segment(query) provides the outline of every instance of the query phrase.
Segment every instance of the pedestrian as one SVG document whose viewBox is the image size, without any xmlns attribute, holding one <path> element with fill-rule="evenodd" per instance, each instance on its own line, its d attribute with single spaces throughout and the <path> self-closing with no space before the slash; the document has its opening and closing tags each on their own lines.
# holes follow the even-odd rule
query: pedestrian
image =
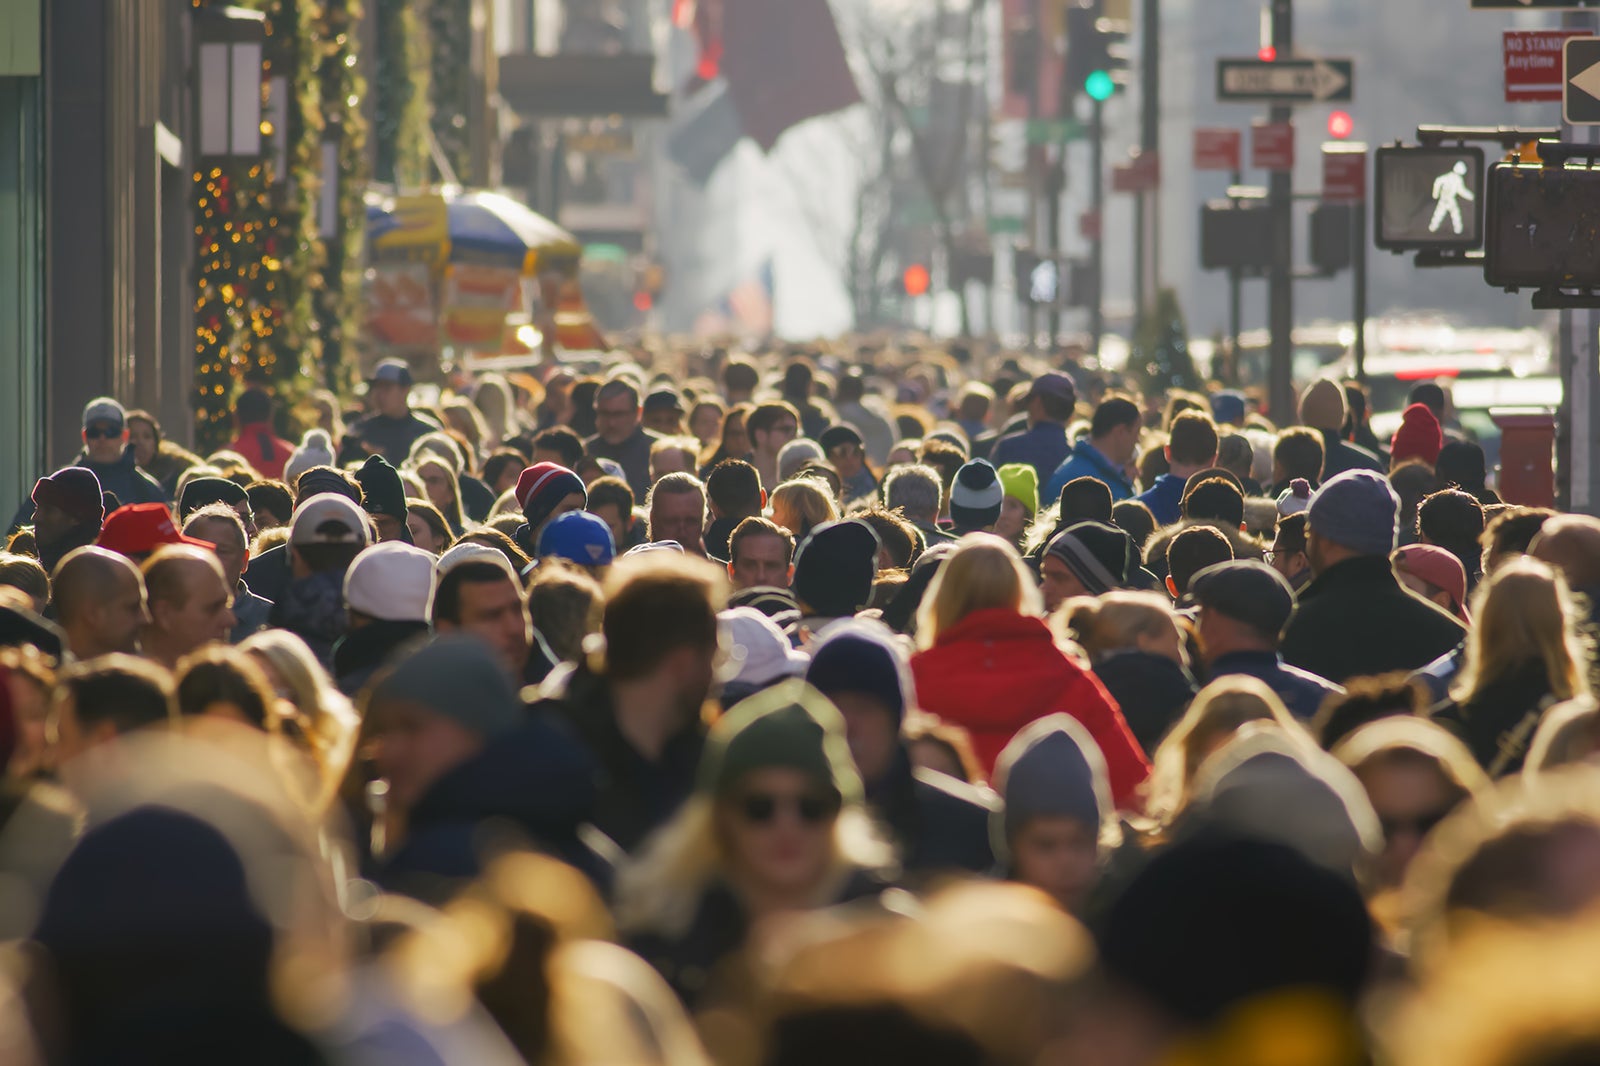
<svg viewBox="0 0 1600 1066">
<path fill-rule="evenodd" d="M 1080 477 L 1093 477 L 1106 484 L 1115 501 L 1129 499 L 1135 494 L 1127 472 L 1137 453 L 1143 424 L 1138 406 L 1126 397 L 1113 395 L 1105 398 L 1096 406 L 1087 436 L 1079 439 L 1074 445 L 1071 453 L 1043 483 L 1042 495 L 1046 499 L 1057 498 L 1068 482 Z"/>
<path fill-rule="evenodd" d="M 502 551 L 465 539 L 436 560 L 436 581 L 429 620 L 438 634 L 465 634 L 476 638 L 490 649 L 509 678 L 521 684 L 540 684 L 557 662 L 545 643 L 533 629 L 522 582 L 511 561 Z"/>
<path fill-rule="evenodd" d="M 82 467 L 68 467 L 37 481 L 31 493 L 35 552 L 47 573 L 53 572 L 62 559 L 75 549 L 94 544 L 99 536 L 105 516 L 104 499 L 99 481 L 94 472 Z"/>
<path fill-rule="evenodd" d="M 828 428 L 818 439 L 824 458 L 838 471 L 843 489 L 841 495 L 843 503 L 847 505 L 857 500 L 874 497 L 878 487 L 878 481 L 867 461 L 865 438 L 853 425 L 839 424 Z"/>
<path fill-rule="evenodd" d="M 422 549 L 390 541 L 369 546 L 354 558 L 345 574 L 343 589 L 347 629 L 332 650 L 332 673 L 341 691 L 350 696 L 360 692 L 375 673 L 401 651 L 428 633 L 435 581 L 435 557 Z"/>
<path fill-rule="evenodd" d="M 1316 577 L 1299 595 L 1298 611 L 1286 631 L 1281 648 L 1285 662 L 1338 684 L 1353 676 L 1419 669 L 1462 643 L 1466 628 L 1450 615 L 1401 587 L 1388 562 L 1397 540 L 1399 500 L 1385 478 L 1369 470 L 1352 470 L 1328 480 L 1313 498 L 1307 514 L 1307 554 Z"/>
<path fill-rule="evenodd" d="M 1217 430 L 1209 415 L 1186 411 L 1173 420 L 1168 444 L 1163 448 L 1168 468 L 1138 499 L 1148 507 L 1160 525 L 1169 525 L 1180 520 L 1183 495 L 1190 477 L 1215 465 L 1218 446 Z"/>
<path fill-rule="evenodd" d="M 1001 515 L 995 526 L 994 532 L 1021 550 L 1023 536 L 1039 511 L 1039 492 L 1036 472 L 1030 464 L 1014 463 L 997 469 L 997 474 L 1004 492 Z"/>
<path fill-rule="evenodd" d="M 264 478 L 279 479 L 284 476 L 284 467 L 295 450 L 294 445 L 278 436 L 273 423 L 274 413 L 272 396 L 265 389 L 247 388 L 238 395 L 234 402 L 235 439 L 227 445 L 228 449 L 242 454 Z"/>
<path fill-rule="evenodd" d="M 653 830 L 666 823 L 690 796 L 706 736 L 701 711 L 711 691 L 719 648 L 718 612 L 724 597 L 718 573 L 708 564 L 676 553 L 657 551 L 621 560 L 608 577 L 601 629 L 605 655 L 556 674 L 543 689 L 544 709 L 562 719 L 589 751 L 603 774 L 593 823 L 625 852 L 635 852 Z"/>
<path fill-rule="evenodd" d="M 148 595 L 149 622 L 141 629 L 140 644 L 143 655 L 172 670 L 181 659 L 209 643 L 227 643 L 237 622 L 231 608 L 233 586 L 229 584 L 219 559 L 209 542 L 202 546 L 191 544 L 166 544 L 150 555 L 141 568 Z"/>
<path fill-rule="evenodd" d="M 979 459 L 965 463 L 958 469 L 950 490 L 950 513 L 952 525 L 951 533 L 958 538 L 973 532 L 993 533 L 995 525 L 999 521 L 1006 493 L 994 467 L 986 461 Z"/>
<path fill-rule="evenodd" d="M 1053 714 L 1024 727 L 1002 752 L 997 760 L 995 780 L 1004 802 L 992 815 L 995 842 L 1008 878 L 1041 890 L 1067 913 L 1083 916 L 1111 852 L 1122 844 L 1122 835 L 1100 750 L 1083 726 L 1069 714 Z"/>
<path fill-rule="evenodd" d="M 1326 699 L 1341 694 L 1344 689 L 1317 675 L 1287 664 L 1279 652 L 1280 638 L 1296 612 L 1295 595 L 1282 575 L 1265 564 L 1251 559 L 1214 564 L 1196 574 L 1189 588 L 1198 607 L 1196 627 L 1208 677 L 1214 679 L 1232 675 L 1252 676 L 1266 684 L 1301 723 L 1311 722 Z"/>
<path fill-rule="evenodd" d="M 924 548 L 930 548 L 940 543 L 953 543 L 955 538 L 939 527 L 938 522 L 943 496 L 943 488 L 938 473 L 932 468 L 919 463 L 911 463 L 892 468 L 885 476 L 883 487 L 885 505 L 890 511 L 899 513 L 922 534 Z"/>
<path fill-rule="evenodd" d="M 366 516 L 348 497 L 328 491 L 311 497 L 298 505 L 292 520 L 288 547 L 293 576 L 279 599 L 275 600 L 269 624 L 289 630 L 304 640 L 324 665 L 331 666 L 334 645 L 348 628 L 343 599 L 344 574 L 357 555 L 371 543 Z"/>
<path fill-rule="evenodd" d="M 1049 540 L 1040 562 L 1040 582 L 1044 610 L 1052 613 L 1065 601 L 1075 596 L 1095 596 L 1117 589 L 1154 588 L 1157 582 L 1140 567 L 1140 553 L 1129 536 L 1116 527 L 1087 520 L 1071 526 Z"/>
<path fill-rule="evenodd" d="M 1024 462 L 1033 466 L 1041 484 L 1048 484 L 1071 450 L 1066 434 L 1066 424 L 1072 418 L 1077 399 L 1076 386 L 1067 374 L 1051 371 L 1035 377 L 1023 398 L 1027 418 L 1026 429 L 1000 437 L 994 445 L 989 459 L 996 467 L 1016 462 Z"/>
<path fill-rule="evenodd" d="M 1442 489 L 1424 498 L 1417 509 L 1416 530 L 1419 544 L 1437 546 L 1448 551 L 1458 559 L 1464 571 L 1468 592 L 1474 590 L 1482 577 L 1482 541 L 1485 525 L 1483 508 L 1476 498 L 1465 492 L 1453 489 Z"/>
<path fill-rule="evenodd" d="M 128 447 L 132 452 L 135 464 L 159 483 L 169 499 L 175 498 L 179 480 L 188 470 L 201 464 L 201 458 L 166 437 L 159 422 L 153 414 L 143 410 L 126 411 L 125 419 L 128 432 Z"/>
<path fill-rule="evenodd" d="M 271 602 L 253 594 L 243 580 L 243 574 L 248 568 L 250 553 L 244 524 L 235 510 L 225 504 L 213 503 L 194 511 L 186 521 L 183 531 L 185 535 L 210 544 L 222 566 L 227 587 L 232 590 L 232 609 L 236 622 L 229 636 L 229 643 L 238 644 L 267 625 L 273 606 Z"/>
<path fill-rule="evenodd" d="M 1119 708 L 1141 750 L 1153 753 L 1171 727 L 1180 719 L 1198 689 L 1190 668 L 1184 633 L 1170 604 L 1157 593 L 1114 591 L 1091 597 L 1076 597 L 1066 601 L 1052 619 L 1061 636 L 1077 644 L 1089 658 L 1094 673 Z"/>
<path fill-rule="evenodd" d="M 102 491 L 112 494 L 121 505 L 169 502 L 170 496 L 155 478 L 138 467 L 133 451 L 128 445 L 129 435 L 125 411 L 121 404 L 109 397 L 98 397 L 84 407 L 82 436 L 84 448 L 70 465 L 87 469 L 96 476 Z"/>
<path fill-rule="evenodd" d="M 652 485 L 645 506 L 647 516 L 649 541 L 658 543 L 669 541 L 677 544 L 688 554 L 704 558 L 707 554 L 703 537 L 707 522 L 705 485 L 691 473 L 680 472 L 666 476 Z"/>
<path fill-rule="evenodd" d="M 1468 637 L 1461 673 L 1451 687 L 1449 703 L 1436 709 L 1435 716 L 1459 734 L 1491 777 L 1499 778 L 1519 771 L 1547 705 L 1589 694 L 1587 655 L 1576 631 L 1579 617 L 1564 579 L 1544 563 L 1525 558 L 1506 563 L 1484 582 L 1474 600 L 1474 625 Z"/>
<path fill-rule="evenodd" d="M 1470 625 L 1466 604 L 1468 593 L 1466 576 L 1457 557 L 1446 549 L 1424 544 L 1410 544 L 1397 549 L 1392 556 L 1394 570 L 1401 583 L 1413 592 L 1446 611 L 1466 625 Z"/>
<path fill-rule="evenodd" d="M 998 807 L 992 795 L 942 775 L 915 769 L 903 729 L 908 714 L 916 711 L 917 702 L 906 655 L 891 632 L 879 623 L 859 621 L 835 625 L 813 648 L 805 679 L 837 707 L 844 719 L 851 757 L 864 785 L 867 806 L 892 835 L 899 850 L 901 869 L 912 876 L 955 870 L 986 874 L 994 862 L 989 833 L 989 816 Z"/>
<path fill-rule="evenodd" d="M 1342 428 L 1348 416 L 1347 402 L 1344 391 L 1338 383 L 1328 378 L 1319 378 L 1301 394 L 1299 413 L 1301 423 L 1321 436 L 1324 454 L 1322 476 L 1325 481 L 1347 471 L 1360 469 L 1383 472 L 1384 464 L 1376 454 L 1341 437 Z M 1302 473 L 1288 476 L 1306 476 Z"/>
<path fill-rule="evenodd" d="M 729 538 L 728 571 L 734 592 L 762 588 L 788 589 L 793 573 L 794 538 L 787 530 L 764 518 L 753 517 L 743 520 Z"/>
<path fill-rule="evenodd" d="M 1443 432 L 1438 419 L 1427 407 L 1419 403 L 1413 403 L 1403 410 L 1401 425 L 1395 430 L 1390 443 L 1390 472 L 1409 461 L 1418 459 L 1431 469 L 1437 463 L 1444 441 Z"/>
<path fill-rule="evenodd" d="M 414 381 L 409 366 L 403 360 L 390 359 L 380 362 L 367 382 L 367 399 L 371 412 L 350 426 L 341 443 L 338 455 L 340 466 L 362 462 L 370 454 L 382 455 L 391 465 L 398 467 L 408 458 L 412 445 L 420 436 L 440 430 L 438 423 L 417 414 L 410 405 L 410 396 Z M 330 443 L 324 439 L 317 444 Z"/>
<path fill-rule="evenodd" d="M 453 545 L 454 538 L 442 514 L 430 502 L 407 499 L 405 503 L 407 515 L 406 524 L 412 544 L 436 556 L 441 555 Z"/>
<path fill-rule="evenodd" d="M 739 957 L 751 934 L 768 920 L 878 893 L 884 885 L 880 875 L 892 864 L 892 849 L 878 837 L 864 806 L 862 784 L 849 758 L 843 721 L 830 703 L 803 681 L 789 680 L 739 704 L 714 725 L 696 770 L 694 792 L 621 878 L 617 895 L 618 920 L 626 945 L 654 965 L 691 1011 L 708 1009 L 749 982 L 755 960 Z"/>
<path fill-rule="evenodd" d="M 846 519 L 819 524 L 799 545 L 794 554 L 792 590 L 801 614 L 800 628 L 815 633 L 832 620 L 851 617 L 865 608 L 871 598 L 881 544 L 871 526 L 858 519 Z"/>
<path fill-rule="evenodd" d="M 140 632 L 148 619 L 147 596 L 142 573 L 127 557 L 99 546 L 89 546 L 72 550 L 60 561 L 51 577 L 52 604 L 57 621 L 65 635 L 66 650 L 81 662 L 112 653 L 135 653 L 138 649 Z"/>
<path fill-rule="evenodd" d="M 659 437 L 642 424 L 642 410 L 638 388 L 625 377 L 613 377 L 601 386 L 595 397 L 596 434 L 585 441 L 585 453 L 588 458 L 613 460 L 620 465 L 636 498 L 644 499 L 650 487 L 649 460 L 651 447 Z"/>
<path fill-rule="evenodd" d="M 1307 552 L 1306 519 L 1304 510 L 1283 516 L 1280 503 L 1280 514 L 1272 547 L 1266 554 L 1265 561 L 1281 574 L 1298 596 L 1314 577 Z"/>
<path fill-rule="evenodd" d="M 1083 723 L 1106 757 L 1114 798 L 1121 809 L 1136 807 L 1135 790 L 1148 774 L 1148 763 L 1116 705 L 1096 678 L 1061 651 L 1040 612 L 1042 606 L 1038 589 L 1013 548 L 993 536 L 979 534 L 958 544 L 932 581 L 920 609 L 917 626 L 918 654 L 912 658 L 913 675 L 923 708 L 943 720 L 967 728 L 986 773 L 1001 750 L 1020 728 L 1053 712 L 1067 712 Z"/>
<path fill-rule="evenodd" d="M 478 640 L 459 635 L 440 636 L 398 661 L 391 671 L 376 677 L 366 711 L 374 749 L 374 767 L 385 782 L 391 834 L 375 875 L 385 889 L 441 905 L 480 872 L 488 856 L 485 837 L 497 824 L 514 828 L 534 849 L 546 851 L 606 887 L 612 874 L 607 863 L 581 839 L 594 800 L 593 767 L 581 747 L 542 715 L 529 715 L 499 660 Z"/>
<path fill-rule="evenodd" d="M 705 482 L 710 521 L 704 536 L 708 556 L 719 559 L 731 559 L 729 541 L 733 532 L 745 519 L 761 515 L 767 497 L 760 487 L 760 479 L 754 467 L 742 460 L 723 460 L 706 475 Z"/>
</svg>

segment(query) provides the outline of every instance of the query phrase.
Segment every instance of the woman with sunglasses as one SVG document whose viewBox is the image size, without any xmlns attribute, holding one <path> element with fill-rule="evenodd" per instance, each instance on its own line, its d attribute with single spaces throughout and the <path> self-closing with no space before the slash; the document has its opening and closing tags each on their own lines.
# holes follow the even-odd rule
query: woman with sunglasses
<svg viewBox="0 0 1600 1066">
<path fill-rule="evenodd" d="M 829 700 L 799 679 L 780 683 L 738 704 L 711 728 L 700 763 L 695 794 L 646 845 L 638 860 L 620 874 L 617 893 L 618 922 L 628 945 L 657 968 L 691 1010 L 707 1007 L 720 991 L 741 988 L 740 956 L 752 930 L 781 917 L 875 894 L 884 884 L 881 876 L 892 860 L 892 849 L 877 836 L 863 805 L 861 782 L 852 764 L 842 719 Z"/>
</svg>

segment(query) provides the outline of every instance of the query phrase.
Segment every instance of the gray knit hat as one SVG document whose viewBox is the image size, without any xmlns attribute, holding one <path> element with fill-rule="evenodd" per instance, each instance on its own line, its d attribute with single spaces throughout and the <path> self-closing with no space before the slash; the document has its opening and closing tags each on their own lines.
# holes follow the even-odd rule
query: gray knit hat
<svg viewBox="0 0 1600 1066">
<path fill-rule="evenodd" d="M 413 703 L 487 738 L 507 733 L 524 720 L 524 709 L 502 664 L 482 641 L 474 637 L 454 634 L 436 637 L 407 656 L 377 685 L 373 700 Z"/>
<path fill-rule="evenodd" d="M 1067 816 L 1100 829 L 1115 810 L 1108 782 L 1108 773 L 1102 752 L 1083 725 L 1069 714 L 1057 713 L 1030 723 L 1010 741 L 996 762 L 995 778 L 1000 784 L 1005 806 L 991 815 L 991 844 L 997 856 L 1006 857 L 1015 834 L 1032 818 L 1046 816 Z"/>
<path fill-rule="evenodd" d="M 1308 525 L 1317 535 L 1354 552 L 1366 555 L 1386 555 L 1393 551 L 1397 543 L 1400 501 L 1387 478 L 1375 472 L 1363 469 L 1344 472 L 1327 481 L 1312 497 L 1308 510 Z"/>
</svg>

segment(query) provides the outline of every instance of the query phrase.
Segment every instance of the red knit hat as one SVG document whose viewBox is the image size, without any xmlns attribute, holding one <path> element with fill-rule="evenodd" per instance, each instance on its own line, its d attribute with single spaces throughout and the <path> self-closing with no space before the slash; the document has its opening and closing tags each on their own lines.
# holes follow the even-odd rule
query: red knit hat
<svg viewBox="0 0 1600 1066">
<path fill-rule="evenodd" d="M 1430 409 L 1418 402 L 1407 407 L 1403 413 L 1401 426 L 1396 430 L 1391 442 L 1391 457 L 1393 466 L 1412 459 L 1420 459 L 1431 466 L 1436 465 L 1443 443 L 1443 436 L 1440 423 Z"/>
<path fill-rule="evenodd" d="M 519 477 L 515 490 L 515 497 L 529 524 L 536 530 L 553 511 L 558 504 L 569 495 L 576 493 L 586 497 L 586 485 L 572 470 L 555 463 L 543 462 L 524 469 Z"/>
</svg>

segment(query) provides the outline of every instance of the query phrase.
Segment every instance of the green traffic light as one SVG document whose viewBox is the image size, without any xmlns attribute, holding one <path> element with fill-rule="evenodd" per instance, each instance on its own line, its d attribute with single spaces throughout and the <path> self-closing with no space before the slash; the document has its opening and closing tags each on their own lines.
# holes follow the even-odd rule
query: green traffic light
<svg viewBox="0 0 1600 1066">
<path fill-rule="evenodd" d="M 1091 99 L 1098 102 L 1103 102 L 1107 100 L 1114 94 L 1116 86 L 1110 73 L 1104 70 L 1095 70 L 1085 79 L 1084 90 Z"/>
</svg>

